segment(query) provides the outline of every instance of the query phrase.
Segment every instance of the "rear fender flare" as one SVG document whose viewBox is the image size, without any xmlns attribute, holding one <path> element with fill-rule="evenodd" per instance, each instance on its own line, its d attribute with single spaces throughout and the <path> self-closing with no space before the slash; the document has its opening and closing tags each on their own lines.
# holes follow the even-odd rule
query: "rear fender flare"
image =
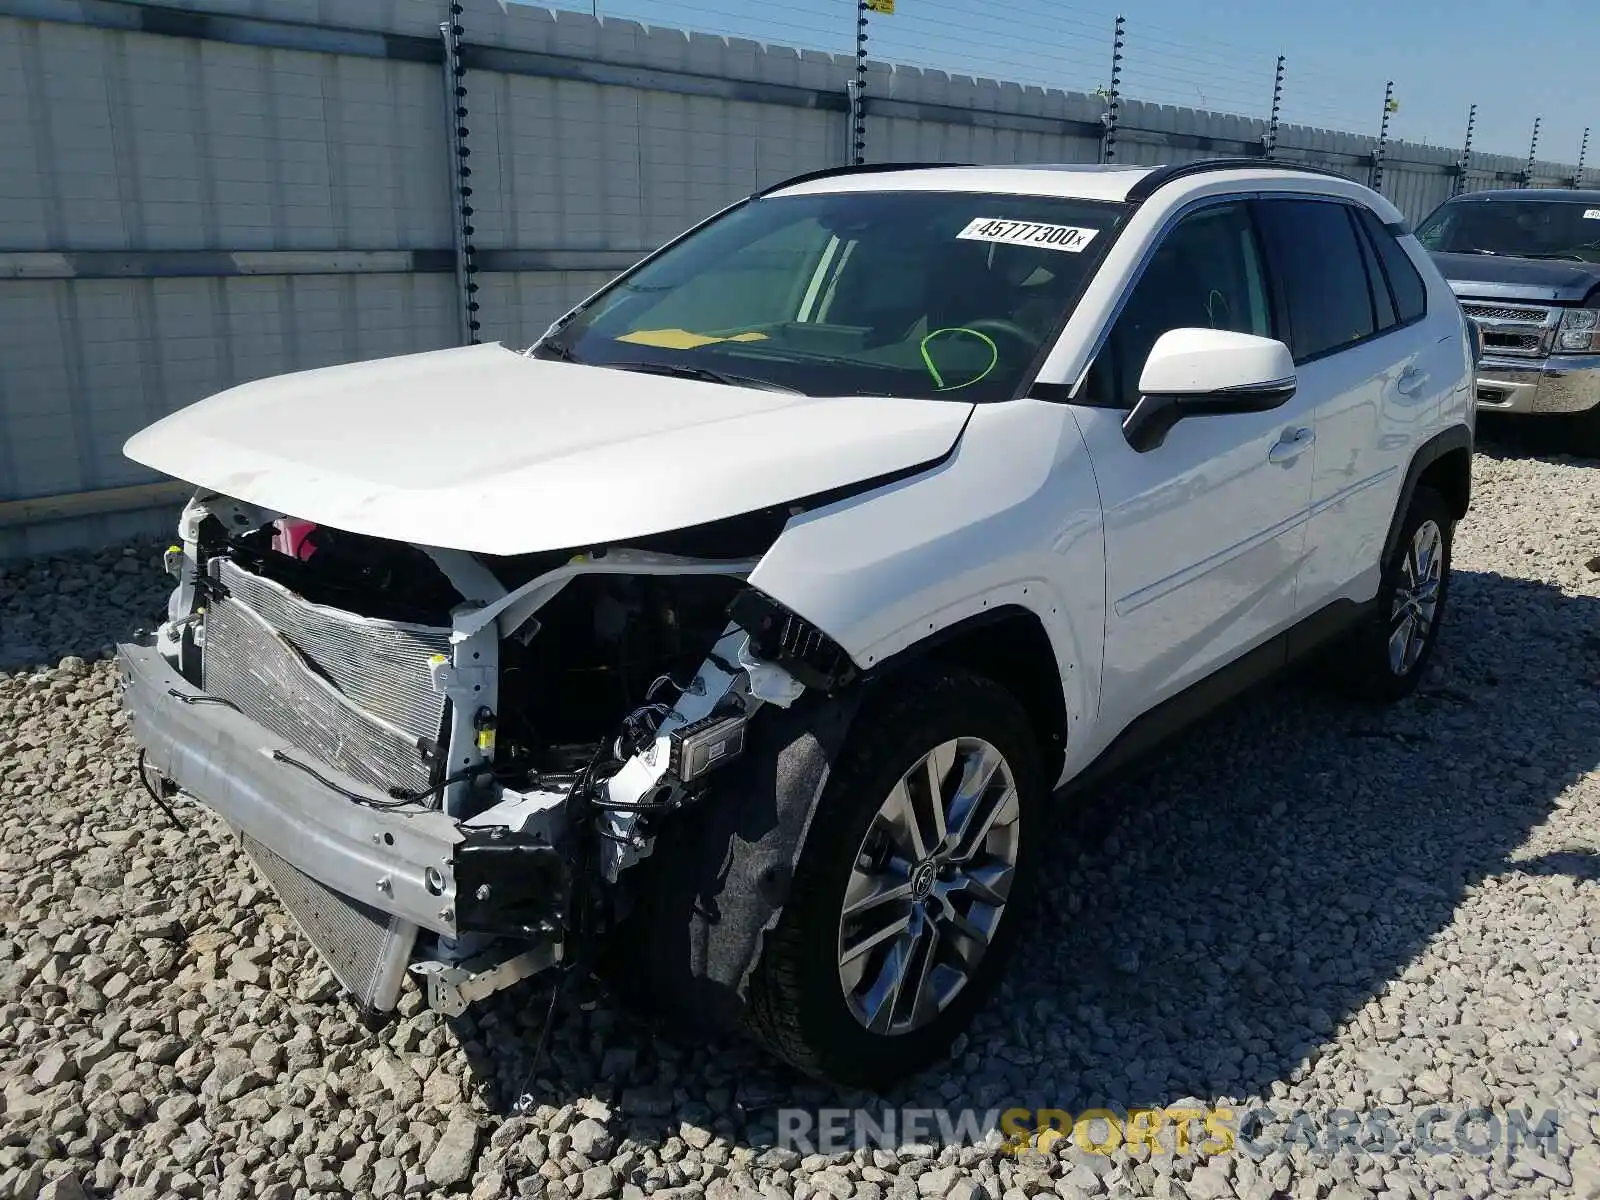
<svg viewBox="0 0 1600 1200">
<path fill-rule="evenodd" d="M 1388 564 L 1395 553 L 1405 517 L 1410 507 L 1421 477 L 1429 467 L 1449 453 L 1464 450 L 1470 455 L 1473 451 L 1474 440 L 1472 431 L 1465 425 L 1454 425 L 1426 440 L 1414 453 L 1402 484 L 1386 537 L 1380 564 Z"/>
</svg>

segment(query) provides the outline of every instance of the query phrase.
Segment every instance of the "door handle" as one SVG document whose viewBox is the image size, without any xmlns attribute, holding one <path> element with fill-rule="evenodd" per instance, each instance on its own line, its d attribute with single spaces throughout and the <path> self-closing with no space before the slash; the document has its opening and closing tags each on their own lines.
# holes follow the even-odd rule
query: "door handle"
<svg viewBox="0 0 1600 1200">
<path fill-rule="evenodd" d="M 1285 431 L 1278 441 L 1269 450 L 1268 459 L 1272 464 L 1285 465 L 1291 463 L 1313 444 L 1315 436 L 1314 430 L 1309 427 L 1301 427 Z"/>
<path fill-rule="evenodd" d="M 1420 391 L 1428 382 L 1428 373 L 1418 368 L 1409 367 L 1400 374 L 1396 389 L 1404 395 L 1413 395 Z"/>
</svg>

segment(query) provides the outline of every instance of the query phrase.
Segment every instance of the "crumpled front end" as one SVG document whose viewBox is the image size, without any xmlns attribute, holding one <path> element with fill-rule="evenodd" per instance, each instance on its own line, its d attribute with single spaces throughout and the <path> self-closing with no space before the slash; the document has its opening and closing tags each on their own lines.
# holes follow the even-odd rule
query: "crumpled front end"
<svg viewBox="0 0 1600 1200">
<path fill-rule="evenodd" d="M 394 543 L 327 529 L 203 492 L 187 507 L 167 565 L 177 579 L 166 620 L 155 634 L 119 647 L 126 702 L 151 787 L 192 796 L 225 821 L 353 999 L 375 1013 L 394 1009 L 408 971 L 425 986 L 431 1006 L 453 1015 L 475 999 L 567 959 L 627 901 L 626 871 L 652 852 L 661 821 L 698 801 L 723 765 L 739 757 L 748 720 L 763 704 L 789 705 L 806 687 L 849 675 L 849 660 L 787 646 L 769 628 L 780 610 L 743 583 L 787 514 L 645 548 L 624 547 L 503 559 Z"/>
</svg>

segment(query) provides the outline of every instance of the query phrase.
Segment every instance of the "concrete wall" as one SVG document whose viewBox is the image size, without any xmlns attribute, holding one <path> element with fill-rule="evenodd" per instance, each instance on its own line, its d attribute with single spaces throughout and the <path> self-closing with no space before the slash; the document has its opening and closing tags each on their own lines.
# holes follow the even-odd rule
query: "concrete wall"
<svg viewBox="0 0 1600 1200">
<path fill-rule="evenodd" d="M 152 481 L 119 452 L 125 437 L 151 420 L 234 383 L 288 370 L 448 345 L 458 340 L 453 248 L 455 179 L 446 136 L 439 4 L 426 0 L 205 0 L 174 7 L 115 0 L 0 0 L 0 325 L 0 555 L 56 549 L 170 526 L 171 510 L 81 514 L 153 501 L 105 491 Z M 469 0 L 462 18 L 482 339 L 526 344 L 567 307 L 661 241 L 754 188 L 844 160 L 851 59 L 565 13 Z M 867 154 L 872 161 L 1097 161 L 1101 101 L 1089 96 L 874 64 L 868 82 Z M 1150 164 L 1259 150 L 1265 122 L 1129 100 L 1124 104 L 1117 159 Z M 1388 149 L 1383 189 L 1414 219 L 1449 195 L 1455 150 L 1394 143 Z M 1288 126 L 1279 131 L 1279 157 L 1331 167 L 1367 179 L 1374 138 Z M 1476 156 L 1466 186 L 1493 186 L 1524 168 L 1516 159 Z M 1543 162 L 1536 173 L 1557 183 L 1571 168 Z M 49 505 L 7 503 L 71 495 Z"/>
</svg>

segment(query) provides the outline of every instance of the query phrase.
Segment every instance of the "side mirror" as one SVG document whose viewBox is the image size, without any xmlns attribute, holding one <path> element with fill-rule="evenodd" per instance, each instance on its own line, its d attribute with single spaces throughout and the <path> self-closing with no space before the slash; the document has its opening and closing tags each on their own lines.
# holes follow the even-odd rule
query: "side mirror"
<svg viewBox="0 0 1600 1200">
<path fill-rule="evenodd" d="M 1286 402 L 1297 390 L 1293 356 L 1284 342 L 1234 331 L 1182 327 L 1162 334 L 1151 349 L 1139 381 L 1140 398 L 1121 426 L 1129 446 L 1140 453 L 1159 447 L 1178 420 L 1193 416 L 1270 411 Z"/>
</svg>

